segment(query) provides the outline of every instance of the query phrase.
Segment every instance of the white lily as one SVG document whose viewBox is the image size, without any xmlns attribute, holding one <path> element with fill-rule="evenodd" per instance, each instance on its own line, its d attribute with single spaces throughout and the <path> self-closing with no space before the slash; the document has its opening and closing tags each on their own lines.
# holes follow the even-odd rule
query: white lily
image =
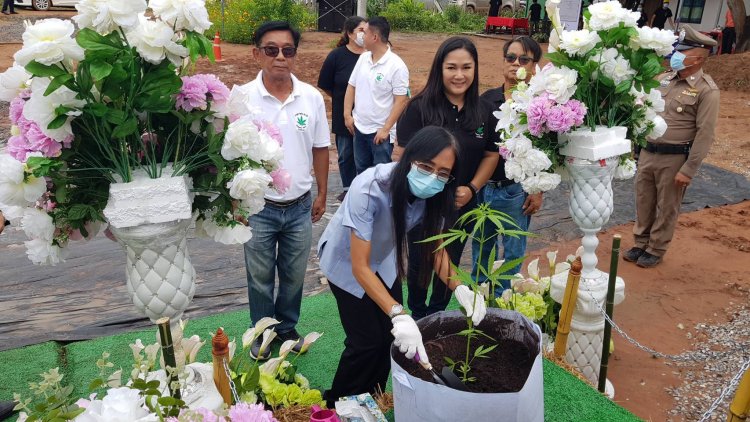
<svg viewBox="0 0 750 422">
<path fill-rule="evenodd" d="M 106 385 L 111 388 L 117 388 L 121 386 L 122 384 L 121 378 L 122 374 L 122 369 L 119 369 L 110 375 L 107 380 Z"/>
<path fill-rule="evenodd" d="M 565 261 L 557 264 L 556 263 L 554 275 L 569 271 L 571 265 L 569 262 Z"/>
<path fill-rule="evenodd" d="M 299 339 L 295 340 L 288 340 L 283 343 L 282 344 L 279 351 L 279 357 L 286 358 L 286 357 L 292 350 L 302 339 Z"/>
<path fill-rule="evenodd" d="M 554 251 L 548 251 L 546 254 L 547 259 L 549 264 L 550 271 L 550 275 L 555 273 L 556 259 L 558 251 Z"/>
<path fill-rule="evenodd" d="M 323 334 L 321 333 L 313 332 L 309 332 L 304 338 L 304 340 L 300 353 L 305 353 L 313 343 L 319 339 Z"/>
<path fill-rule="evenodd" d="M 265 352 L 272 342 L 277 335 L 277 333 L 272 329 L 266 329 L 263 333 L 261 346 L 258 352 L 260 356 Z"/>
<path fill-rule="evenodd" d="M 535 280 L 539 280 L 539 268 L 538 266 L 539 262 L 539 258 L 536 258 L 530 262 L 527 268 L 527 272 L 529 277 Z"/>
<path fill-rule="evenodd" d="M 233 341 L 230 341 L 228 345 L 229 353 L 229 361 L 231 361 L 235 353 L 237 348 L 237 344 L 236 341 L 232 340 Z"/>
<path fill-rule="evenodd" d="M 145 348 L 145 347 L 142 342 L 141 339 L 137 339 L 134 343 L 129 345 L 132 351 L 134 360 L 135 362 L 139 362 L 143 359 L 143 355 L 141 354 Z"/>
<path fill-rule="evenodd" d="M 280 365 L 284 361 L 284 357 L 278 357 L 270 359 L 261 365 L 260 364 L 259 370 L 261 374 L 271 375 L 274 376 Z"/>
<path fill-rule="evenodd" d="M 156 364 L 158 354 L 161 348 L 158 343 L 153 343 L 153 344 L 146 346 L 144 350 L 148 365 L 149 368 L 154 368 Z"/>
<path fill-rule="evenodd" d="M 267 330 L 270 326 L 275 325 L 280 323 L 279 321 L 273 318 L 268 317 L 264 317 L 256 323 L 254 327 L 249 328 L 242 336 L 242 344 L 243 348 L 247 348 L 252 342 Z"/>
<path fill-rule="evenodd" d="M 584 250 L 583 246 L 579 246 L 576 251 L 575 254 L 567 256 L 566 260 L 568 263 L 572 263 L 576 258 L 582 256 Z"/>
<path fill-rule="evenodd" d="M 198 335 L 194 335 L 188 338 L 183 338 L 181 342 L 182 349 L 185 355 L 185 363 L 191 363 L 195 362 L 197 354 L 202 347 L 205 343 L 205 341 L 201 341 L 200 337 Z"/>
<path fill-rule="evenodd" d="M 495 271 L 501 267 L 505 262 L 504 258 L 503 260 L 497 260 L 493 263 L 492 270 L 493 271 Z"/>
<path fill-rule="evenodd" d="M 485 300 L 489 298 L 490 296 L 490 288 L 491 283 L 490 282 L 486 282 L 479 285 L 478 288 L 479 291 L 485 299 Z"/>
</svg>

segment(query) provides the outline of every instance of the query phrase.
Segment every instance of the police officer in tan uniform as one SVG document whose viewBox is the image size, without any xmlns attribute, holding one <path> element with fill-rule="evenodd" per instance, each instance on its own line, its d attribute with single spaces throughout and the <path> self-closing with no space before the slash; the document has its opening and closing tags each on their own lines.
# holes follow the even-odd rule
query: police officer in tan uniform
<svg viewBox="0 0 750 422">
<path fill-rule="evenodd" d="M 712 48 L 717 44 L 715 40 L 686 25 L 669 63 L 673 71 L 660 76 L 660 90 L 665 103 L 665 111 L 661 114 L 669 127 L 663 136 L 649 142 L 640 152 L 635 190 L 637 216 L 633 231 L 635 246 L 624 254 L 624 259 L 646 269 L 660 264 L 673 236 L 682 199 L 686 189 L 706 156 L 714 139 L 714 133 L 719 107 L 719 89 L 711 77 L 703 72 L 702 68 Z"/>
</svg>

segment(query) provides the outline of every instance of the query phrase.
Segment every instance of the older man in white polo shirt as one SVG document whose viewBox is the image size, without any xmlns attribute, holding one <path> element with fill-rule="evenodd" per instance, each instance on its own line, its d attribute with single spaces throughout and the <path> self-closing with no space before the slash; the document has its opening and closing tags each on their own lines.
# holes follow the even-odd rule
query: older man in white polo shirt
<svg viewBox="0 0 750 422">
<path fill-rule="evenodd" d="M 241 103 L 246 113 L 253 113 L 258 119 L 271 122 L 278 126 L 282 135 L 284 156 L 281 164 L 291 175 L 291 186 L 283 195 L 271 189 L 266 192 L 266 206 L 261 212 L 248 218 L 253 237 L 245 244 L 245 257 L 251 320 L 254 325 L 263 317 L 273 317 L 281 322 L 275 328 L 279 341 L 301 338 L 295 328 L 299 318 L 303 284 L 312 242 L 312 223 L 318 221 L 325 212 L 329 161 L 328 156 L 330 133 L 322 95 L 312 86 L 299 80 L 292 74 L 301 33 L 291 27 L 288 22 L 275 21 L 265 23 L 256 30 L 253 54 L 262 69 L 255 80 L 233 89 L 230 101 L 233 107 Z M 259 338 L 251 347 L 251 356 L 256 359 L 268 359 L 271 350 L 260 350 L 261 343 Z M 317 186 L 317 195 L 313 201 L 310 192 L 313 180 L 310 171 L 312 166 Z M 278 270 L 279 292 L 274 301 L 275 275 Z M 302 345 L 301 340 L 294 349 L 298 353 Z"/>
<path fill-rule="evenodd" d="M 386 19 L 381 17 L 370 18 L 365 29 L 364 46 L 368 51 L 360 56 L 350 77 L 344 101 L 344 111 L 345 125 L 354 137 L 354 157 L 357 174 L 377 164 L 390 162 L 396 131 L 396 123 L 406 106 L 409 86 L 409 71 L 402 59 L 390 50 L 388 43 L 390 27 Z"/>
</svg>

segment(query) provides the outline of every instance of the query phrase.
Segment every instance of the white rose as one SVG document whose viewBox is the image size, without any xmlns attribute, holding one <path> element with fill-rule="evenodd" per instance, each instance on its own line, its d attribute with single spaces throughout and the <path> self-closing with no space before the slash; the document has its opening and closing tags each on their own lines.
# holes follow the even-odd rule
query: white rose
<svg viewBox="0 0 750 422">
<path fill-rule="evenodd" d="M 651 89 L 649 93 L 645 95 L 645 103 L 649 105 L 651 109 L 657 112 L 663 112 L 665 108 L 665 101 L 662 96 L 661 92 L 657 89 Z"/>
<path fill-rule="evenodd" d="M 265 206 L 265 199 L 261 196 L 257 196 L 252 198 L 242 200 L 240 204 L 241 206 L 248 214 L 253 215 L 259 213 Z"/>
<path fill-rule="evenodd" d="M 527 109 L 530 102 L 533 97 L 528 85 L 526 82 L 520 82 L 516 85 L 516 89 L 513 90 L 511 95 L 512 101 L 512 105 L 513 109 L 519 112 L 525 112 Z"/>
<path fill-rule="evenodd" d="M 584 30 L 572 31 L 563 31 L 560 42 L 559 48 L 567 52 L 568 54 L 582 56 L 592 50 L 601 39 L 597 33 L 583 29 Z"/>
<path fill-rule="evenodd" d="M 279 167 L 284 155 L 283 152 L 282 146 L 267 134 L 263 131 L 260 135 L 261 147 L 261 151 L 257 158 L 275 168 Z"/>
<path fill-rule="evenodd" d="M 9 102 L 16 98 L 19 94 L 21 92 L 27 88 L 31 78 L 31 75 L 21 66 L 17 64 L 13 65 L 0 75 L 0 100 Z"/>
<path fill-rule="evenodd" d="M 51 242 L 54 236 L 55 226 L 52 217 L 46 212 L 40 209 L 30 207 L 25 210 L 24 215 L 21 221 L 21 226 L 26 235 L 29 239 L 39 239 Z"/>
<path fill-rule="evenodd" d="M 101 400 L 93 400 L 82 414 L 75 418 L 74 421 L 79 422 L 99 421 L 116 422 L 137 422 L 156 421 L 159 419 L 143 407 L 144 400 L 139 396 L 139 391 L 126 387 L 109 389 L 107 395 Z"/>
<path fill-rule="evenodd" d="M 205 0 L 151 0 L 149 6 L 153 11 L 154 15 L 168 23 L 178 31 L 182 30 L 193 31 L 202 33 L 209 29 L 211 23 L 205 5 Z"/>
<path fill-rule="evenodd" d="M 255 198 L 263 198 L 272 181 L 271 177 L 268 173 L 261 169 L 249 169 L 238 172 L 231 181 L 226 184 L 231 197 L 244 201 L 250 201 Z"/>
<path fill-rule="evenodd" d="M 523 81 L 526 79 L 527 73 L 526 68 L 522 67 L 519 67 L 516 72 L 516 77 L 517 81 Z"/>
<path fill-rule="evenodd" d="M 532 176 L 521 182 L 523 190 L 530 194 L 542 192 L 546 192 L 555 188 L 559 185 L 561 179 L 559 174 L 546 172 L 541 172 Z"/>
<path fill-rule="evenodd" d="M 53 18 L 40 20 L 33 24 L 27 26 L 23 36 L 23 47 L 13 57 L 20 66 L 25 66 L 33 60 L 45 65 L 52 65 L 62 62 L 69 64 L 73 61 L 81 61 L 84 57 L 84 50 L 78 45 L 73 37 L 75 28 L 71 21 Z"/>
<path fill-rule="evenodd" d="M 631 38 L 630 43 L 631 48 L 653 49 L 658 55 L 663 56 L 670 54 L 673 49 L 673 45 L 677 38 L 672 31 L 658 29 L 645 26 L 637 29 L 638 33 L 637 36 Z"/>
<path fill-rule="evenodd" d="M 614 178 L 621 180 L 626 180 L 631 178 L 635 175 L 636 169 L 636 162 L 631 159 L 626 159 L 618 165 L 615 171 Z"/>
<path fill-rule="evenodd" d="M 31 85 L 32 93 L 23 108 L 23 116 L 27 119 L 36 122 L 44 134 L 61 143 L 67 138 L 73 135 L 71 124 L 73 118 L 81 114 L 77 109 L 81 108 L 85 105 L 85 101 L 76 98 L 77 93 L 64 86 L 58 87 L 55 91 L 48 95 L 44 95 L 47 88 L 51 81 L 49 78 L 34 78 Z M 67 113 L 69 117 L 63 125 L 54 129 L 49 129 L 48 126 L 56 117 L 55 109 L 60 106 L 75 109 Z"/>
<path fill-rule="evenodd" d="M 4 207 L 23 206 L 27 206 L 35 203 L 46 191 L 46 182 L 44 178 L 38 178 L 26 173 L 24 164 L 16 160 L 7 154 L 0 154 L 0 204 L 4 204 Z"/>
<path fill-rule="evenodd" d="M 516 159 L 509 159 L 505 161 L 504 169 L 506 177 L 515 181 L 519 182 L 525 179 L 526 175 L 523 170 L 523 168 L 520 164 Z"/>
<path fill-rule="evenodd" d="M 527 136 L 520 135 L 509 140 L 505 143 L 505 147 L 515 156 L 522 156 L 524 155 L 533 148 L 531 140 L 526 137 Z"/>
<path fill-rule="evenodd" d="M 147 4 L 145 0 L 82 0 L 75 5 L 78 14 L 72 18 L 77 23 L 79 28 L 89 28 L 93 29 L 100 34 L 105 35 L 117 30 L 120 27 L 127 30 L 138 24 L 138 14 L 145 12 L 147 8 Z"/>
<path fill-rule="evenodd" d="M 221 155 L 228 160 L 233 160 L 245 156 L 251 158 L 258 153 L 257 149 L 261 141 L 259 132 L 257 127 L 250 116 L 246 116 L 229 124 L 224 139 L 221 151 Z"/>
<path fill-rule="evenodd" d="M 555 67 L 554 65 L 548 64 L 529 81 L 529 89 L 534 93 L 546 92 L 554 100 L 559 103 L 564 103 L 568 101 L 575 92 L 578 74 L 575 70 L 564 67 Z"/>
<path fill-rule="evenodd" d="M 664 135 L 668 127 L 666 121 L 660 116 L 656 116 L 653 121 L 654 122 L 654 126 L 653 130 L 646 136 L 650 139 L 657 139 Z"/>
<path fill-rule="evenodd" d="M 227 245 L 244 244 L 252 238 L 252 231 L 250 227 L 240 224 L 238 224 L 233 226 L 217 227 L 216 231 L 213 237 L 214 241 Z"/>
<path fill-rule="evenodd" d="M 530 175 L 546 170 L 553 164 L 545 153 L 541 150 L 532 148 L 527 151 L 520 157 L 515 157 L 522 167 L 525 174 Z"/>
<path fill-rule="evenodd" d="M 33 239 L 24 242 L 26 249 L 27 256 L 31 262 L 37 265 L 51 265 L 53 266 L 64 261 L 63 251 L 59 246 L 52 245 L 51 241 L 40 239 Z"/>
<path fill-rule="evenodd" d="M 188 56 L 188 50 L 175 42 L 176 36 L 172 28 L 165 22 L 158 20 L 151 20 L 142 13 L 138 15 L 139 24 L 126 33 L 128 42 L 135 47 L 138 53 L 148 62 L 154 64 L 160 64 L 166 56 L 175 66 L 180 66 L 184 57 Z"/>
<path fill-rule="evenodd" d="M 588 9 L 591 15 L 588 21 L 588 28 L 594 31 L 606 30 L 618 27 L 620 22 L 622 22 L 625 15 L 622 7 L 618 1 L 607 1 L 590 5 Z"/>
<path fill-rule="evenodd" d="M 613 48 L 609 48 L 599 53 L 592 57 L 592 60 L 596 62 L 604 75 L 608 77 L 614 81 L 616 85 L 624 81 L 631 79 L 637 72 L 631 68 L 627 59 L 620 55 L 617 49 Z"/>
</svg>

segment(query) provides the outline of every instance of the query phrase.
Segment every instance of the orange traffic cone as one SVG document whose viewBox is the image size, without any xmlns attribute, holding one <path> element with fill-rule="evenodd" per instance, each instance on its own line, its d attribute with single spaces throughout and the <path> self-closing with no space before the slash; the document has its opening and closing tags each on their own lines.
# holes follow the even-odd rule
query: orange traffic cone
<svg viewBox="0 0 750 422">
<path fill-rule="evenodd" d="M 213 50 L 215 58 L 215 61 L 219 62 L 222 61 L 221 47 L 220 43 L 221 43 L 219 32 L 217 31 L 214 38 L 213 45 Z"/>
</svg>

